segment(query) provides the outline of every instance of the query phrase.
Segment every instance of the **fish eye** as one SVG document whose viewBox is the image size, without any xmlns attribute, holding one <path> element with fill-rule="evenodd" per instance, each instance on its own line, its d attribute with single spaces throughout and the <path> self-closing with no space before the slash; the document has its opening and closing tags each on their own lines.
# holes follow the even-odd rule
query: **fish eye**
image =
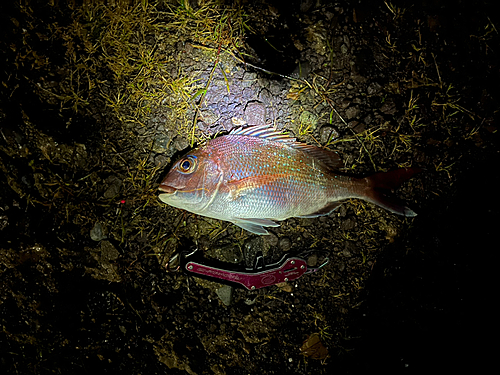
<svg viewBox="0 0 500 375">
<path fill-rule="evenodd" d="M 193 156 L 187 156 L 187 157 L 180 161 L 178 166 L 181 173 L 191 173 L 195 171 L 197 158 Z"/>
<path fill-rule="evenodd" d="M 185 170 L 188 170 L 189 169 L 191 165 L 191 161 L 190 160 L 186 160 L 181 164 L 181 168 Z"/>
</svg>

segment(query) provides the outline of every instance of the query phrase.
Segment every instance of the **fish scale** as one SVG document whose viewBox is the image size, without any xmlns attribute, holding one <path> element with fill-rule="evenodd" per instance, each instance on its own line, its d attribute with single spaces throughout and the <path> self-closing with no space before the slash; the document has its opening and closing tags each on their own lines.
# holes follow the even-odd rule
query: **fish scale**
<svg viewBox="0 0 500 375">
<path fill-rule="evenodd" d="M 309 212 L 311 206 L 316 206 L 318 210 L 326 204 L 328 185 L 330 181 L 318 167 L 314 167 L 312 158 L 286 144 L 280 145 L 275 145 L 276 141 L 270 141 L 262 138 L 234 135 L 219 138 L 212 146 L 220 148 L 223 154 L 227 153 L 230 157 L 221 162 L 224 170 L 232 170 L 230 181 L 241 181 L 249 178 L 249 183 L 239 187 L 243 191 L 236 193 L 242 204 L 233 205 L 234 199 L 226 199 L 225 194 L 221 194 L 214 204 L 218 204 L 223 212 L 232 211 L 233 215 L 243 218 L 259 217 L 263 216 L 275 220 L 283 220 L 288 217 L 297 216 L 306 213 L 303 206 L 307 206 Z M 225 192 L 221 186 L 220 192 L 228 194 L 235 189 L 229 183 Z M 309 202 L 306 198 L 312 194 L 316 195 L 316 204 Z M 271 156 L 273 164 L 268 164 Z"/>
<path fill-rule="evenodd" d="M 164 193 L 158 197 L 165 203 L 201 215 L 231 222 L 256 234 L 267 234 L 265 227 L 279 226 L 276 222 L 292 217 L 316 217 L 328 214 L 346 199 L 359 198 L 376 204 L 400 215 L 415 216 L 414 212 L 390 196 L 390 191 L 419 171 L 415 168 L 401 169 L 364 178 L 356 178 L 339 173 L 338 168 L 342 167 L 342 162 L 335 152 L 298 142 L 294 138 L 266 126 L 253 126 L 241 129 L 233 130 L 230 134 L 213 139 L 181 158 L 171 169 L 158 188 Z"/>
</svg>

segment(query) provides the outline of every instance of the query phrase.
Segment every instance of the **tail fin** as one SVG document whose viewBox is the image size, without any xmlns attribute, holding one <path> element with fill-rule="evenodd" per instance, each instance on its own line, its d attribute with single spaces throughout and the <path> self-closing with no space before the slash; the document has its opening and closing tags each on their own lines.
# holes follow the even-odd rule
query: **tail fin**
<svg viewBox="0 0 500 375">
<path fill-rule="evenodd" d="M 408 217 L 413 217 L 417 215 L 414 211 L 404 205 L 404 203 L 391 195 L 391 190 L 398 188 L 403 183 L 408 180 L 416 174 L 423 170 L 420 168 L 402 168 L 387 172 L 380 172 L 366 178 L 368 184 L 368 188 L 365 199 L 393 213 Z"/>
</svg>

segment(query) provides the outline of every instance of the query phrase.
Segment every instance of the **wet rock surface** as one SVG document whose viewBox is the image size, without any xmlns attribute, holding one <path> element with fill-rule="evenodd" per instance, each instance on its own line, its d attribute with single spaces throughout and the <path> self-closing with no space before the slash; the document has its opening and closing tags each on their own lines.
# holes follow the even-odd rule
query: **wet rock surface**
<svg viewBox="0 0 500 375">
<path fill-rule="evenodd" d="M 1 373 L 27 373 L 268 374 L 357 373 L 383 369 L 394 372 L 432 368 L 450 370 L 468 365 L 470 327 L 483 321 L 472 312 L 480 310 L 475 298 L 480 278 L 475 277 L 478 249 L 484 249 L 499 212 L 497 203 L 476 202 L 495 195 L 499 175 L 491 169 L 498 163 L 498 25 L 487 5 L 444 7 L 342 2 L 331 3 L 301 1 L 283 5 L 264 2 L 246 3 L 241 8 L 209 2 L 74 5 L 15 2 L 2 12 L 1 58 L 7 63 L 1 73 L 0 110 L 0 363 Z M 345 164 L 344 174 L 363 175 L 412 165 L 426 169 L 395 193 L 418 213 L 417 218 L 400 218 L 363 201 L 348 201 L 326 218 L 285 220 L 265 238 L 253 235 L 229 223 L 194 215 L 162 204 L 157 198 L 157 186 L 176 158 L 206 140 L 246 124 L 270 124 L 293 134 L 301 141 L 338 151 Z M 329 253 L 330 263 L 319 271 L 282 285 L 251 292 L 169 271 L 164 267 L 175 253 L 195 246 L 208 258 L 250 267 L 261 253 L 270 264 L 284 255 L 317 250 Z M 317 253 L 307 256 L 309 266 L 318 265 Z M 481 264 L 489 264 L 489 252 L 481 251 Z"/>
</svg>

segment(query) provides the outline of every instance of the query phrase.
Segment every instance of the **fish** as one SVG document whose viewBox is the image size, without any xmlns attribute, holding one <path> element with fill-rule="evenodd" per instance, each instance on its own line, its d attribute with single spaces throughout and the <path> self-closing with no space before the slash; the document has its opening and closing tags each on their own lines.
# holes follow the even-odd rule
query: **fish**
<svg viewBox="0 0 500 375">
<path fill-rule="evenodd" d="M 293 217 L 310 218 L 328 215 L 347 200 L 355 198 L 373 203 L 393 213 L 407 217 L 413 217 L 417 214 L 390 193 L 418 172 L 420 168 L 403 168 L 359 178 L 339 173 L 344 164 L 336 152 L 300 142 L 293 137 L 268 125 L 255 125 L 231 130 L 229 134 L 214 138 L 183 156 L 172 166 L 159 186 L 159 199 L 166 204 L 200 215 L 230 222 L 254 234 L 263 235 L 269 234 L 267 228 L 280 226 L 277 222 Z"/>
</svg>

